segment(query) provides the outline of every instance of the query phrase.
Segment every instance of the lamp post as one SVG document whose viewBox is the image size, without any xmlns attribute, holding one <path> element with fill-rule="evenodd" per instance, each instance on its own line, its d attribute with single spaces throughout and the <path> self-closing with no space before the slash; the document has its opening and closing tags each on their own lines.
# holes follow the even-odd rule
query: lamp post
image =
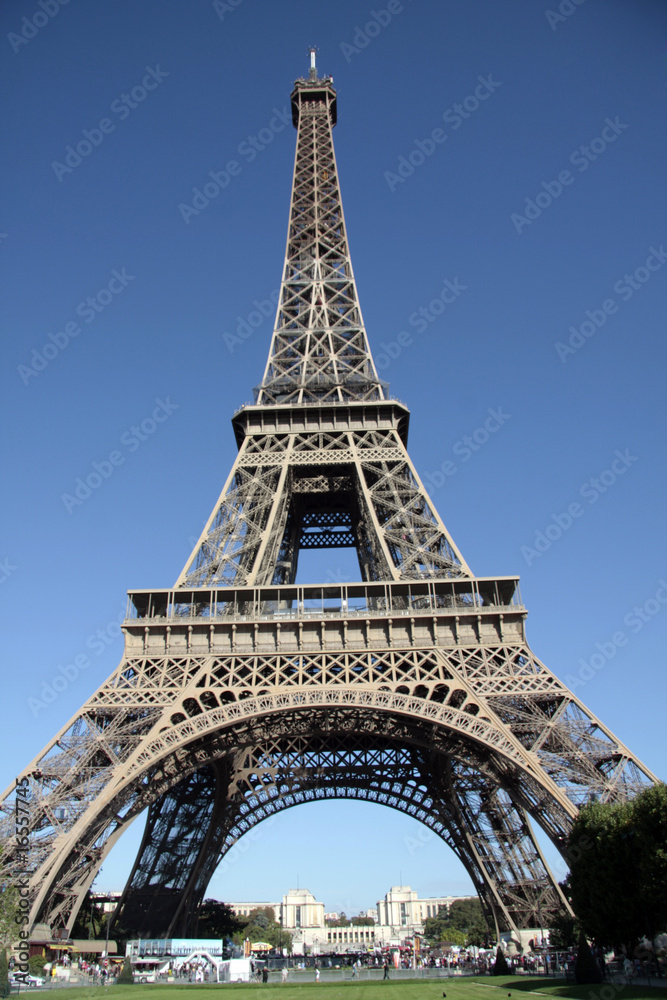
<svg viewBox="0 0 667 1000">
<path fill-rule="evenodd" d="M 109 942 L 110 924 L 111 912 L 112 914 L 111 905 L 110 901 L 107 905 L 107 922 L 106 931 L 105 954 L 105 958 L 108 966 L 108 948 Z"/>
</svg>

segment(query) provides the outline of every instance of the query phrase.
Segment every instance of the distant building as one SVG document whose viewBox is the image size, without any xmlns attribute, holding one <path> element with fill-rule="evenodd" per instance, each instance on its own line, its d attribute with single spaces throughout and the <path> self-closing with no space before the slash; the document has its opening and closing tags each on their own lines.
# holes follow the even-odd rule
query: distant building
<svg viewBox="0 0 667 1000">
<path fill-rule="evenodd" d="M 440 909 L 444 907 L 448 912 L 451 905 L 455 900 L 472 899 L 477 899 L 477 896 L 448 896 L 424 898 L 419 898 L 417 892 L 412 890 L 410 886 L 393 886 L 381 901 L 377 902 L 377 920 L 378 924 L 392 928 L 395 934 L 399 934 L 405 931 L 411 933 L 420 932 L 426 919 L 437 916 Z"/>
<path fill-rule="evenodd" d="M 281 909 L 283 927 L 290 930 L 298 930 L 314 928 L 320 929 L 325 927 L 324 904 L 317 901 L 310 891 L 306 889 L 293 889 L 283 896 Z"/>
<path fill-rule="evenodd" d="M 112 890 L 108 892 L 91 892 L 90 897 L 92 902 L 106 913 L 113 913 L 122 895 L 122 891 Z"/>
<path fill-rule="evenodd" d="M 253 910 L 271 908 L 274 912 L 274 919 L 279 923 L 281 903 L 265 902 L 245 902 L 231 903 L 227 904 L 237 917 L 248 917 Z"/>
<path fill-rule="evenodd" d="M 291 889 L 282 898 L 282 902 L 245 902 L 228 904 L 236 915 L 246 917 L 256 908 L 272 908 L 276 919 L 291 936 L 294 954 L 324 954 L 334 952 L 351 952 L 371 950 L 385 946 L 398 946 L 406 939 L 422 932 L 424 920 L 438 914 L 440 907 L 448 909 L 454 901 L 460 899 L 476 899 L 476 896 L 446 896 L 421 899 L 410 886 L 393 886 L 376 907 L 365 911 L 365 915 L 375 920 L 373 925 L 359 925 L 352 922 L 346 927 L 331 926 L 330 922 L 340 918 L 340 913 L 324 912 L 324 904 L 318 901 L 308 889 Z"/>
</svg>

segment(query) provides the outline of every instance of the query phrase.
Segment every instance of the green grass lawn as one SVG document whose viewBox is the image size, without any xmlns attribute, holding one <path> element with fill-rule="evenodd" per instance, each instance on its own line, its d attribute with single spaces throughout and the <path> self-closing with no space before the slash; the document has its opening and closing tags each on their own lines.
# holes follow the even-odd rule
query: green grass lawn
<svg viewBox="0 0 667 1000">
<path fill-rule="evenodd" d="M 625 986 L 610 984 L 582 986 L 564 985 L 562 980 L 523 976 L 503 978 L 484 977 L 479 979 L 453 978 L 378 981 L 312 982 L 280 984 L 192 985 L 165 984 L 99 987 L 58 988 L 53 1000 L 102 1000 L 106 996 L 111 1000 L 195 1000 L 193 993 L 213 990 L 236 991 L 252 991 L 254 1000 L 317 1000 L 318 995 L 321 1000 L 441 1000 L 444 992 L 447 1000 L 502 1000 L 510 995 L 516 1000 L 525 994 L 525 1000 L 539 994 L 573 1000 L 659 1000 L 666 995 L 664 990 L 631 985 Z"/>
</svg>

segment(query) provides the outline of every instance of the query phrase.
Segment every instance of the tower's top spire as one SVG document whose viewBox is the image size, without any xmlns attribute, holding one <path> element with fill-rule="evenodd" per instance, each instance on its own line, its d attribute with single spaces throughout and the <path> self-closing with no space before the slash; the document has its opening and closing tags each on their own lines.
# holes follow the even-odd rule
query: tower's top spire
<svg viewBox="0 0 667 1000">
<path fill-rule="evenodd" d="M 298 131 L 286 256 L 277 315 L 268 361 L 261 384 L 256 387 L 256 402 L 261 406 L 385 401 L 387 385 L 379 377 L 370 352 L 357 295 L 347 240 L 332 135 L 336 119 L 336 94 L 330 77 L 318 77 L 315 47 L 310 48 L 310 78 L 296 80 L 291 96 L 293 121 Z"/>
</svg>

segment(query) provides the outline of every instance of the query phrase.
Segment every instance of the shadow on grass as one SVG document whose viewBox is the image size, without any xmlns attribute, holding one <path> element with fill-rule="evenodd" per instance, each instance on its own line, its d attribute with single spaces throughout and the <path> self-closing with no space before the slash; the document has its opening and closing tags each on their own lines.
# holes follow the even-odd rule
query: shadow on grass
<svg viewBox="0 0 667 1000">
<path fill-rule="evenodd" d="M 610 981 L 599 984 L 591 984 L 579 985 L 567 983 L 563 979 L 539 977 L 523 977 L 511 976 L 469 980 L 470 984 L 474 984 L 486 988 L 491 987 L 511 993 L 543 993 L 550 996 L 569 998 L 573 1000 L 659 1000 L 667 995 L 667 984 L 658 986 L 633 985 Z"/>
</svg>

